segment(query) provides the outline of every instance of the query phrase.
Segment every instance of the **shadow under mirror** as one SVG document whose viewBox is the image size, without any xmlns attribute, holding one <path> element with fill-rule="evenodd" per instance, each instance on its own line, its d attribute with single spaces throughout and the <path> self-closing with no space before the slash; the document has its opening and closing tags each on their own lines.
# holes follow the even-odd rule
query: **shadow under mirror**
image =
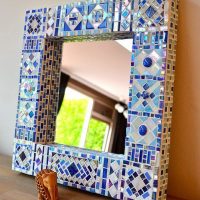
<svg viewBox="0 0 200 200">
<path fill-rule="evenodd" d="M 92 41 L 78 42 L 69 42 L 63 44 L 63 56 L 62 61 L 59 99 L 58 112 L 56 124 L 56 143 L 99 151 L 115 153 L 120 154 L 124 154 L 127 120 L 128 110 L 127 106 L 128 102 L 130 65 L 130 61 L 132 49 L 132 39 L 124 39 L 122 40 Z"/>
</svg>

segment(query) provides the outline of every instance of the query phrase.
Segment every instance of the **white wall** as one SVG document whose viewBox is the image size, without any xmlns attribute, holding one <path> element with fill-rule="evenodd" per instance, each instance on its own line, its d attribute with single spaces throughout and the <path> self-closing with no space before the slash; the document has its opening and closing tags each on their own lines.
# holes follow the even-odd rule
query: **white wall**
<svg viewBox="0 0 200 200">
<path fill-rule="evenodd" d="M 15 122 L 17 103 L 18 90 L 19 74 L 20 60 L 22 45 L 23 29 L 24 23 L 25 11 L 29 9 L 38 8 L 49 7 L 57 5 L 61 5 L 70 2 L 67 0 L 1 0 L 0 13 L 0 153 L 12 155 L 12 147 L 13 139 L 15 128 Z"/>
</svg>

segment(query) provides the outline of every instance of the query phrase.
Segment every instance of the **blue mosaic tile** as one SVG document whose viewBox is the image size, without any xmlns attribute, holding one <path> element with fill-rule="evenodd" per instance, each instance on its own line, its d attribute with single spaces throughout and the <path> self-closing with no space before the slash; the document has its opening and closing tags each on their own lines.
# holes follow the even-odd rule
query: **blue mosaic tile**
<svg viewBox="0 0 200 200">
<path fill-rule="evenodd" d="M 115 199 L 119 199 L 120 197 L 120 186 L 121 174 L 122 164 L 122 160 L 114 160 L 112 159 L 110 163 L 109 169 L 109 173 L 107 183 L 108 196 L 113 198 Z"/>
<path fill-rule="evenodd" d="M 56 20 L 57 12 L 57 8 L 50 8 L 48 9 L 48 13 L 47 17 L 48 16 L 47 20 L 46 31 L 46 37 L 48 37 L 55 36 Z"/>
<path fill-rule="evenodd" d="M 27 142 L 26 143 L 28 144 L 25 144 L 15 143 L 15 146 L 13 156 L 13 169 L 18 170 L 21 172 L 32 175 L 32 165 L 33 161 L 32 150 L 32 144 Z"/>
<path fill-rule="evenodd" d="M 133 161 L 135 164 L 135 166 L 140 167 L 142 166 L 148 169 L 152 166 L 157 166 L 158 162 L 158 157 L 160 149 L 152 146 L 148 146 L 140 144 L 130 142 L 131 139 L 127 136 L 127 138 L 128 142 L 126 142 L 126 146 L 125 150 L 126 158 L 129 160 Z"/>
<path fill-rule="evenodd" d="M 137 75 L 142 76 L 142 75 L 154 77 L 163 77 L 164 79 L 166 64 L 166 50 L 164 49 L 157 49 L 159 50 L 152 49 L 148 50 L 144 49 L 135 49 L 137 50 L 133 50 L 132 59 L 132 64 L 131 75 Z"/>
<path fill-rule="evenodd" d="M 24 36 L 23 44 L 23 48 L 22 52 L 26 52 L 30 53 L 35 52 L 41 52 L 43 50 L 44 46 L 44 36 Z"/>
<path fill-rule="evenodd" d="M 113 3 L 110 1 L 102 1 L 100 2 L 94 2 L 90 3 L 88 2 L 84 2 L 66 5 L 61 8 L 61 16 L 57 17 L 57 24 L 59 24 L 55 30 L 55 36 L 67 36 L 86 35 L 104 33 L 113 31 L 112 30 L 112 19 Z"/>
<path fill-rule="evenodd" d="M 146 31 L 142 32 L 133 33 L 133 49 L 141 49 L 146 50 L 151 49 L 153 50 L 158 49 L 162 49 L 167 47 L 168 36 L 168 32 L 166 31 L 153 31 L 149 32 Z"/>
<path fill-rule="evenodd" d="M 41 170 L 46 169 L 48 168 L 49 152 L 49 147 L 47 145 L 35 144 L 34 147 L 34 160 L 33 167 L 34 175 L 37 175 Z"/>
<path fill-rule="evenodd" d="M 42 59 L 42 54 L 39 52 L 31 52 L 29 53 L 23 53 L 22 62 L 21 76 L 23 77 L 26 76 L 36 78 L 40 75 Z"/>
<path fill-rule="evenodd" d="M 132 0 L 121 0 L 123 1 L 119 1 L 115 2 L 115 6 L 114 19 L 113 31 L 130 31 L 132 30 L 132 26 L 133 10 L 133 5 L 134 1 Z"/>
<path fill-rule="evenodd" d="M 27 11 L 26 14 L 25 21 L 25 25 L 24 29 L 25 33 L 26 36 L 43 35 L 44 35 L 45 31 L 46 19 L 47 11 L 46 7 L 45 9 L 33 10 Z"/>
<path fill-rule="evenodd" d="M 135 31 L 136 30 L 142 30 L 150 28 L 156 30 L 156 29 L 159 30 L 159 27 L 162 26 L 164 27 L 165 25 L 167 28 L 168 18 L 167 12 L 168 6 L 168 2 L 165 0 L 157 1 L 159 0 L 135 0 L 134 3 L 134 10 L 133 21 L 133 25 L 132 29 Z"/>
<path fill-rule="evenodd" d="M 90 4 L 88 7 L 88 14 L 86 26 L 86 29 L 96 29 L 107 28 L 108 20 L 108 2 L 104 3 L 96 4 Z"/>
<path fill-rule="evenodd" d="M 38 103 L 34 101 L 20 101 L 19 104 L 19 108 L 17 116 L 17 126 L 18 128 L 22 127 L 20 128 L 27 127 L 35 127 L 36 121 L 36 115 L 37 105 Z"/>
<path fill-rule="evenodd" d="M 161 135 L 162 129 L 161 120 L 159 119 L 147 117 L 145 117 L 134 115 L 129 115 L 128 119 L 127 134 L 128 138 L 129 136 L 129 141 L 133 143 L 146 145 L 147 146 L 152 146 L 158 148 L 160 148 L 161 142 Z"/>
<path fill-rule="evenodd" d="M 52 156 L 51 161 L 49 165 L 51 169 L 57 172 L 58 179 L 65 182 L 70 182 L 77 185 L 93 188 L 95 188 L 96 175 L 98 164 L 97 160 L 86 159 L 75 157 L 70 156 L 68 155 L 60 154 L 52 152 Z"/>
<path fill-rule="evenodd" d="M 133 82 L 132 86 L 130 88 L 129 93 L 130 99 L 129 108 L 130 110 L 134 110 L 139 112 L 154 113 L 158 114 L 162 114 L 163 105 L 164 97 L 164 87 L 161 82 L 154 80 L 135 79 Z"/>
<path fill-rule="evenodd" d="M 31 79 L 23 78 L 21 79 L 20 90 L 20 98 L 23 99 L 38 99 L 39 86 L 38 85 L 38 79 Z"/>
<path fill-rule="evenodd" d="M 148 170 L 142 169 L 132 166 L 131 162 L 130 165 L 125 163 L 123 166 L 122 178 L 121 185 L 124 189 L 124 191 L 121 196 L 122 197 L 125 199 L 127 198 L 130 199 L 135 199 L 150 200 L 152 199 L 153 189 L 153 175 L 152 171 Z"/>
<path fill-rule="evenodd" d="M 35 140 L 35 128 L 21 127 L 23 128 L 16 128 L 15 133 L 15 137 L 16 139 L 20 139 L 28 141 L 32 141 L 33 143 Z"/>
</svg>

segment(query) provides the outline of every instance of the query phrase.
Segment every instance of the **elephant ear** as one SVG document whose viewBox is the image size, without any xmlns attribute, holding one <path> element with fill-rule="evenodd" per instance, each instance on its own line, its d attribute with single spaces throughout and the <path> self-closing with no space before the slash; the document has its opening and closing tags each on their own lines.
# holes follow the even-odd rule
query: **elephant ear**
<svg viewBox="0 0 200 200">
<path fill-rule="evenodd" d="M 49 175 L 45 173 L 46 174 L 42 174 L 42 178 L 44 179 Z"/>
</svg>

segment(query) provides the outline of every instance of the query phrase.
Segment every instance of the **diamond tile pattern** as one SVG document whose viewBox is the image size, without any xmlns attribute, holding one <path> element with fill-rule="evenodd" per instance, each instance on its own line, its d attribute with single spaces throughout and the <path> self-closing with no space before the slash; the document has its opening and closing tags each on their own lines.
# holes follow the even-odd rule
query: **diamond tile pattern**
<svg viewBox="0 0 200 200">
<path fill-rule="evenodd" d="M 132 29 L 131 24 L 132 26 L 133 9 L 133 0 L 124 0 L 120 1 L 117 1 L 115 4 L 114 22 L 114 26 L 113 31 L 130 31 Z"/>
<path fill-rule="evenodd" d="M 36 79 L 24 79 L 26 78 L 22 79 L 21 78 L 20 94 L 20 98 L 29 99 L 37 99 L 38 97 L 38 80 Z"/>
<path fill-rule="evenodd" d="M 51 168 L 52 170 L 56 171 L 58 175 L 58 179 L 64 181 L 71 182 L 75 184 L 88 187 L 95 188 L 96 174 L 97 169 L 98 165 L 98 162 L 94 160 L 75 157 L 60 154 L 54 153 L 52 153 Z"/>
<path fill-rule="evenodd" d="M 104 3 L 100 4 L 93 4 L 89 5 L 88 12 L 88 18 L 86 28 L 88 29 L 92 29 L 107 28 L 107 24 L 108 10 L 108 3 Z"/>
<path fill-rule="evenodd" d="M 25 24 L 25 34 L 28 36 L 37 35 L 44 35 L 45 28 L 46 14 L 46 9 L 40 9 L 38 10 L 27 11 L 26 13 Z"/>
<path fill-rule="evenodd" d="M 96 34 L 105 32 L 110 32 L 112 28 L 112 20 L 113 2 L 102 0 L 104 1 L 98 2 L 94 2 L 90 3 L 86 2 L 82 2 L 77 4 L 74 4 L 66 5 L 61 8 L 62 12 L 62 16 L 57 18 L 57 23 L 60 24 L 55 32 L 55 35 L 64 36 L 84 35 L 89 34 Z"/>
<path fill-rule="evenodd" d="M 25 53 L 23 54 L 22 63 L 22 76 L 38 76 L 40 71 L 41 63 L 41 56 L 42 56 L 40 52 L 33 52 L 31 53 Z"/>
<path fill-rule="evenodd" d="M 134 2 L 134 6 L 133 25 L 133 29 L 134 31 L 140 28 L 147 28 L 152 27 L 156 29 L 157 28 L 160 26 L 167 26 L 168 18 L 167 10 L 168 8 L 168 4 L 167 0 L 135 0 Z"/>
<path fill-rule="evenodd" d="M 19 105 L 18 118 L 18 127 L 22 126 L 23 127 L 33 127 L 35 123 L 34 124 L 35 119 L 36 105 L 37 103 L 36 102 L 26 101 L 20 101 Z"/>
<path fill-rule="evenodd" d="M 33 163 L 32 158 L 33 160 L 32 155 L 32 145 L 21 144 L 17 144 L 15 145 L 14 154 L 14 165 L 13 167 L 18 169 L 22 172 L 29 173 L 27 174 L 32 174 L 32 161 Z"/>
<path fill-rule="evenodd" d="M 120 184 L 121 174 L 122 162 L 119 160 L 111 160 L 110 167 L 110 172 L 108 176 L 108 195 L 113 198 L 115 199 L 119 198 L 120 194 Z"/>
<path fill-rule="evenodd" d="M 129 92 L 130 99 L 129 108 L 132 110 L 136 110 L 139 112 L 158 113 L 159 113 L 161 105 L 163 100 L 159 98 L 162 96 L 161 84 L 159 81 L 151 80 L 146 80 L 138 79 L 140 80 L 135 79 L 133 84 Z"/>
<path fill-rule="evenodd" d="M 142 49 L 138 49 L 133 51 L 132 60 L 132 65 L 134 65 L 134 68 L 133 66 L 132 70 L 131 74 L 136 75 L 138 75 L 143 76 L 141 75 L 152 76 L 163 77 L 165 73 L 166 57 L 166 51 L 162 49 L 156 50 L 158 49 L 150 50 Z M 144 64 L 146 58 L 149 58 L 151 61 L 152 62 L 150 67 L 145 67 Z"/>
<path fill-rule="evenodd" d="M 43 169 L 47 169 L 48 167 L 48 159 L 49 151 L 49 147 L 45 145 L 35 144 L 34 147 L 34 158 L 35 156 L 34 163 L 34 175 L 35 175 Z"/>
<path fill-rule="evenodd" d="M 125 198 L 136 199 L 140 199 L 150 200 L 152 199 L 152 195 L 153 189 L 152 191 L 153 181 L 153 175 L 152 171 L 148 170 L 146 170 L 134 167 L 130 165 L 125 165 L 125 167 L 123 170 L 123 174 L 124 176 L 122 181 L 122 185 L 124 185 L 124 196 Z"/>
<path fill-rule="evenodd" d="M 48 15 L 47 25 L 46 30 L 46 34 L 47 38 L 49 35 L 49 37 L 54 36 L 55 32 L 55 27 L 56 23 L 55 19 L 56 21 L 56 10 L 57 12 L 56 8 L 49 8 Z"/>
<path fill-rule="evenodd" d="M 141 144 L 149 146 L 158 147 L 158 148 L 160 147 L 161 137 L 162 126 L 161 125 L 161 120 L 159 119 L 147 117 L 143 117 L 135 115 L 130 115 L 128 121 L 127 135 L 129 138 L 131 143 L 132 142 L 137 144 Z M 147 127 L 147 132 L 143 136 L 140 132 L 141 125 Z"/>
</svg>

